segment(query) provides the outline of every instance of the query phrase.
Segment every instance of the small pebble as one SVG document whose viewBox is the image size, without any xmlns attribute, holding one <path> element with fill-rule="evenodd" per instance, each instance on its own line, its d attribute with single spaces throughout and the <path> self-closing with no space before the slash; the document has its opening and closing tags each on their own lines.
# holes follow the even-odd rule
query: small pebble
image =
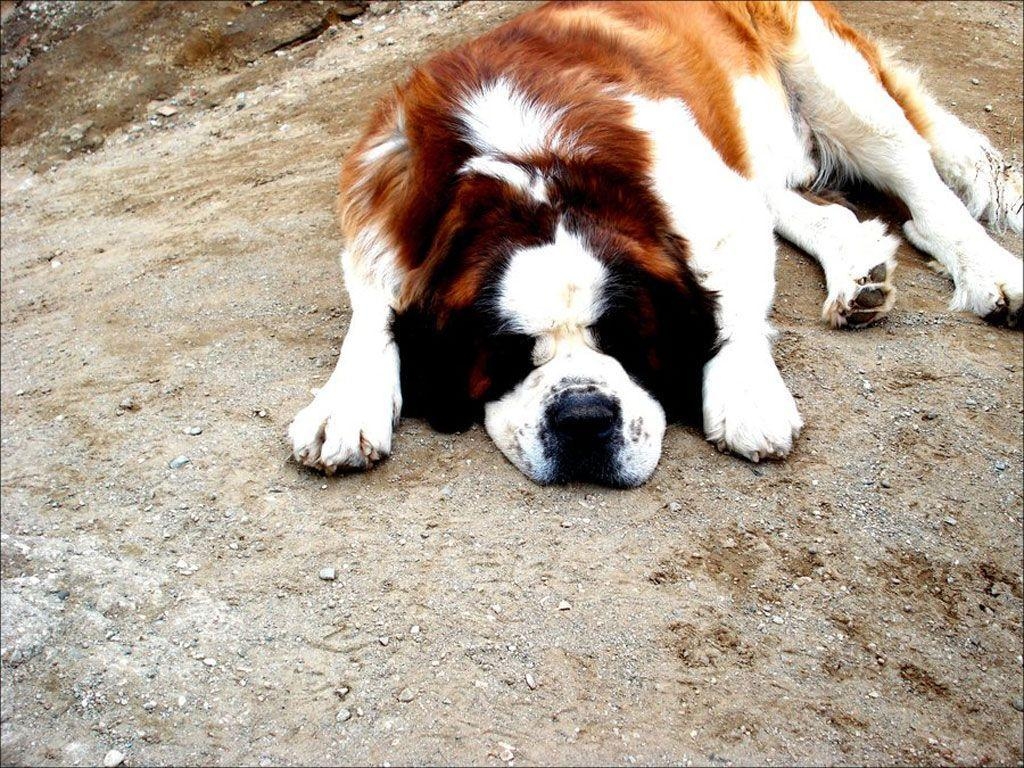
<svg viewBox="0 0 1024 768">
<path fill-rule="evenodd" d="M 441 499 L 446 500 L 452 498 L 453 492 L 451 486 L 447 485 L 441 489 L 440 494 Z"/>
<path fill-rule="evenodd" d="M 570 528 L 574 525 L 573 524 L 571 520 L 563 520 L 561 523 L 561 527 L 564 528 Z"/>
<path fill-rule="evenodd" d="M 558 610 L 562 611 L 566 611 L 571 609 L 571 604 L 565 600 L 561 600 L 558 605 Z"/>
<path fill-rule="evenodd" d="M 134 400 L 130 397 L 126 397 L 120 401 L 119 406 L 122 410 L 129 411 L 133 411 L 137 409 L 137 405 Z"/>
<path fill-rule="evenodd" d="M 990 104 L 988 104 L 984 106 L 984 111 L 991 113 L 993 110 L 993 106 Z"/>
<path fill-rule="evenodd" d="M 531 673 L 527 673 L 525 677 L 526 684 L 531 690 L 535 690 L 537 686 L 535 679 Z"/>
<path fill-rule="evenodd" d="M 110 749 L 103 759 L 103 766 L 106 768 L 114 768 L 117 766 L 121 765 L 125 758 L 125 755 L 116 749 Z"/>
<path fill-rule="evenodd" d="M 169 468 L 176 470 L 181 468 L 186 465 L 190 463 L 190 459 L 186 456 L 182 455 L 171 460 L 168 464 Z"/>
<path fill-rule="evenodd" d="M 345 722 L 351 719 L 352 715 L 351 711 L 346 708 L 341 708 L 338 712 L 336 716 L 336 722 Z"/>
<path fill-rule="evenodd" d="M 410 629 L 410 634 L 414 635 L 418 635 L 420 633 L 420 629 L 419 625 L 413 625 Z"/>
<path fill-rule="evenodd" d="M 397 696 L 398 701 L 405 703 L 411 702 L 415 697 L 415 693 L 408 688 L 404 688 Z"/>
<path fill-rule="evenodd" d="M 947 525 L 952 526 L 953 526 L 957 525 L 957 521 L 955 518 L 951 517 L 946 517 L 943 522 Z"/>
<path fill-rule="evenodd" d="M 156 110 L 156 114 L 165 117 L 169 117 L 177 114 L 178 110 L 174 107 L 170 105 L 163 105 Z"/>
<path fill-rule="evenodd" d="M 202 434 L 203 430 L 201 427 L 191 427 L 187 430 L 187 434 L 193 436 L 197 436 Z"/>
<path fill-rule="evenodd" d="M 776 624 L 780 625 L 784 623 L 784 619 L 781 616 L 775 615 L 772 618 L 772 622 Z"/>
<path fill-rule="evenodd" d="M 385 636 L 383 636 L 378 638 L 379 643 L 383 646 L 386 647 L 389 643 L 389 637 Z"/>
<path fill-rule="evenodd" d="M 974 85 L 976 85 L 980 84 L 980 80 L 979 79 L 975 77 L 976 78 L 971 78 L 970 82 Z"/>
<path fill-rule="evenodd" d="M 682 509 L 682 504 L 677 501 L 673 501 L 668 504 L 669 510 L 674 513 L 679 513 Z"/>
<path fill-rule="evenodd" d="M 144 710 L 149 711 L 155 710 L 158 704 L 154 701 L 148 701 L 144 702 L 142 706 Z"/>
<path fill-rule="evenodd" d="M 1005 471 L 1009 465 L 1004 461 L 1000 460 L 995 462 L 995 469 L 998 471 Z"/>
<path fill-rule="evenodd" d="M 892 488 L 891 482 L 887 479 L 883 478 L 880 482 L 881 487 L 888 489 Z"/>
<path fill-rule="evenodd" d="M 211 657 L 207 657 L 203 659 L 203 664 L 211 668 L 217 666 L 217 660 Z"/>
<path fill-rule="evenodd" d="M 1024 698 L 1020 697 L 1015 697 L 1012 702 L 1012 706 L 1019 712 L 1024 712 Z"/>
<path fill-rule="evenodd" d="M 880 694 L 876 691 L 872 691 L 868 693 L 868 697 L 875 699 L 879 698 Z"/>
<path fill-rule="evenodd" d="M 318 575 L 321 580 L 328 581 L 334 581 L 336 578 L 336 569 L 332 567 L 325 567 L 320 570 Z"/>
</svg>

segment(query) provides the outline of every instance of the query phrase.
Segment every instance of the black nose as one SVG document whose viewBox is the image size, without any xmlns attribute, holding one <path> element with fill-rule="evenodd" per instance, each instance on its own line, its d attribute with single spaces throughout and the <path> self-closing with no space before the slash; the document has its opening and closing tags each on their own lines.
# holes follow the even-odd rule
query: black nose
<svg viewBox="0 0 1024 768">
<path fill-rule="evenodd" d="M 570 391 L 560 394 L 548 409 L 548 419 L 554 431 L 565 439 L 580 441 L 608 438 L 612 434 L 619 417 L 619 404 L 607 396 L 595 391 Z"/>
</svg>

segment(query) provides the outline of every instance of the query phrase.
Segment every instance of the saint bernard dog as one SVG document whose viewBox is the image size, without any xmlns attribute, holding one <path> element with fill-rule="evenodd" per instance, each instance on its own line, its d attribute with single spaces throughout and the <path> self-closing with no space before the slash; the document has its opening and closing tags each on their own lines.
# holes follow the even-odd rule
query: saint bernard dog
<svg viewBox="0 0 1024 768">
<path fill-rule="evenodd" d="M 368 468 L 388 456 L 400 414 L 419 416 L 441 431 L 460 431 L 481 420 L 503 455 L 531 479 L 542 484 L 579 480 L 619 487 L 639 486 L 655 471 L 667 421 L 696 419 L 714 445 L 754 461 L 787 456 L 801 428 L 801 416 L 773 360 L 770 323 L 777 234 L 816 258 L 827 280 L 822 319 L 834 328 L 865 326 L 893 308 L 896 239 L 879 220 L 860 221 L 849 209 L 822 198 L 851 180 L 863 181 L 901 200 L 911 216 L 902 229 L 910 242 L 947 269 L 955 285 L 952 306 L 1000 324 L 1021 325 L 1024 275 L 1021 261 L 990 238 L 978 220 L 997 230 L 1022 230 L 1022 178 L 987 140 L 940 106 L 909 72 L 822 2 L 807 2 L 554 2 L 531 10 L 486 35 L 430 59 L 379 105 L 342 169 L 339 214 L 345 245 L 341 260 L 353 313 L 334 373 L 288 428 L 294 458 L 321 471 Z"/>
</svg>

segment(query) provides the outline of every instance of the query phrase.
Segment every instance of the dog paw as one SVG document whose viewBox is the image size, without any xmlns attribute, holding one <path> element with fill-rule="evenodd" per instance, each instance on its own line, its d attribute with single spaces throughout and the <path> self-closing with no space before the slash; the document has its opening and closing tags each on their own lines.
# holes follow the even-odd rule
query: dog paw
<svg viewBox="0 0 1024 768">
<path fill-rule="evenodd" d="M 823 305 L 822 319 L 833 328 L 866 326 L 884 317 L 895 305 L 896 291 L 892 279 L 896 266 L 894 255 L 898 241 L 886 232 L 884 225 L 875 219 L 858 224 L 858 237 L 843 246 L 852 253 L 838 261 L 846 268 L 838 275 L 834 271 L 827 274 L 829 293 Z"/>
<path fill-rule="evenodd" d="M 1024 328 L 1024 263 L 985 235 L 956 241 L 951 245 L 937 238 L 929 237 L 913 220 L 904 223 L 904 232 L 911 243 L 921 250 L 934 255 L 947 251 L 959 262 L 959 268 L 950 275 L 954 281 L 955 289 L 950 309 L 968 311 L 991 323 L 1018 329 Z"/>
<path fill-rule="evenodd" d="M 803 424 L 793 399 L 778 371 L 766 342 L 746 344 L 728 342 L 705 367 L 703 390 L 704 429 L 707 439 L 721 450 L 736 453 L 754 462 L 769 458 L 783 458 L 790 452 Z"/>
<path fill-rule="evenodd" d="M 393 431 L 398 422 L 402 403 L 396 364 L 391 371 L 384 365 L 377 376 L 362 378 L 353 371 L 339 371 L 311 402 L 297 414 L 287 430 L 295 460 L 330 475 L 339 470 L 367 470 L 390 454 Z"/>
</svg>

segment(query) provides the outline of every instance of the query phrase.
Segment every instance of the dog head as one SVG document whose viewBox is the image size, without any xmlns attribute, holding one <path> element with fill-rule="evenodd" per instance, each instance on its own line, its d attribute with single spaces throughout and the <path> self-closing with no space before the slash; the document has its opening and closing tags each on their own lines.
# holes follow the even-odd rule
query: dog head
<svg viewBox="0 0 1024 768">
<path fill-rule="evenodd" d="M 648 191 L 634 179 L 616 178 L 614 167 L 538 168 L 494 160 L 474 165 L 462 174 L 431 251 L 410 283 L 415 298 L 395 320 L 407 413 L 422 414 L 439 430 L 459 430 L 480 419 L 503 454 L 530 478 L 542 484 L 581 480 L 619 487 L 638 486 L 651 475 L 659 458 L 666 421 L 700 413 L 700 373 L 714 342 L 712 298 L 700 289 L 686 267 L 686 244 L 669 234 Z"/>
</svg>

